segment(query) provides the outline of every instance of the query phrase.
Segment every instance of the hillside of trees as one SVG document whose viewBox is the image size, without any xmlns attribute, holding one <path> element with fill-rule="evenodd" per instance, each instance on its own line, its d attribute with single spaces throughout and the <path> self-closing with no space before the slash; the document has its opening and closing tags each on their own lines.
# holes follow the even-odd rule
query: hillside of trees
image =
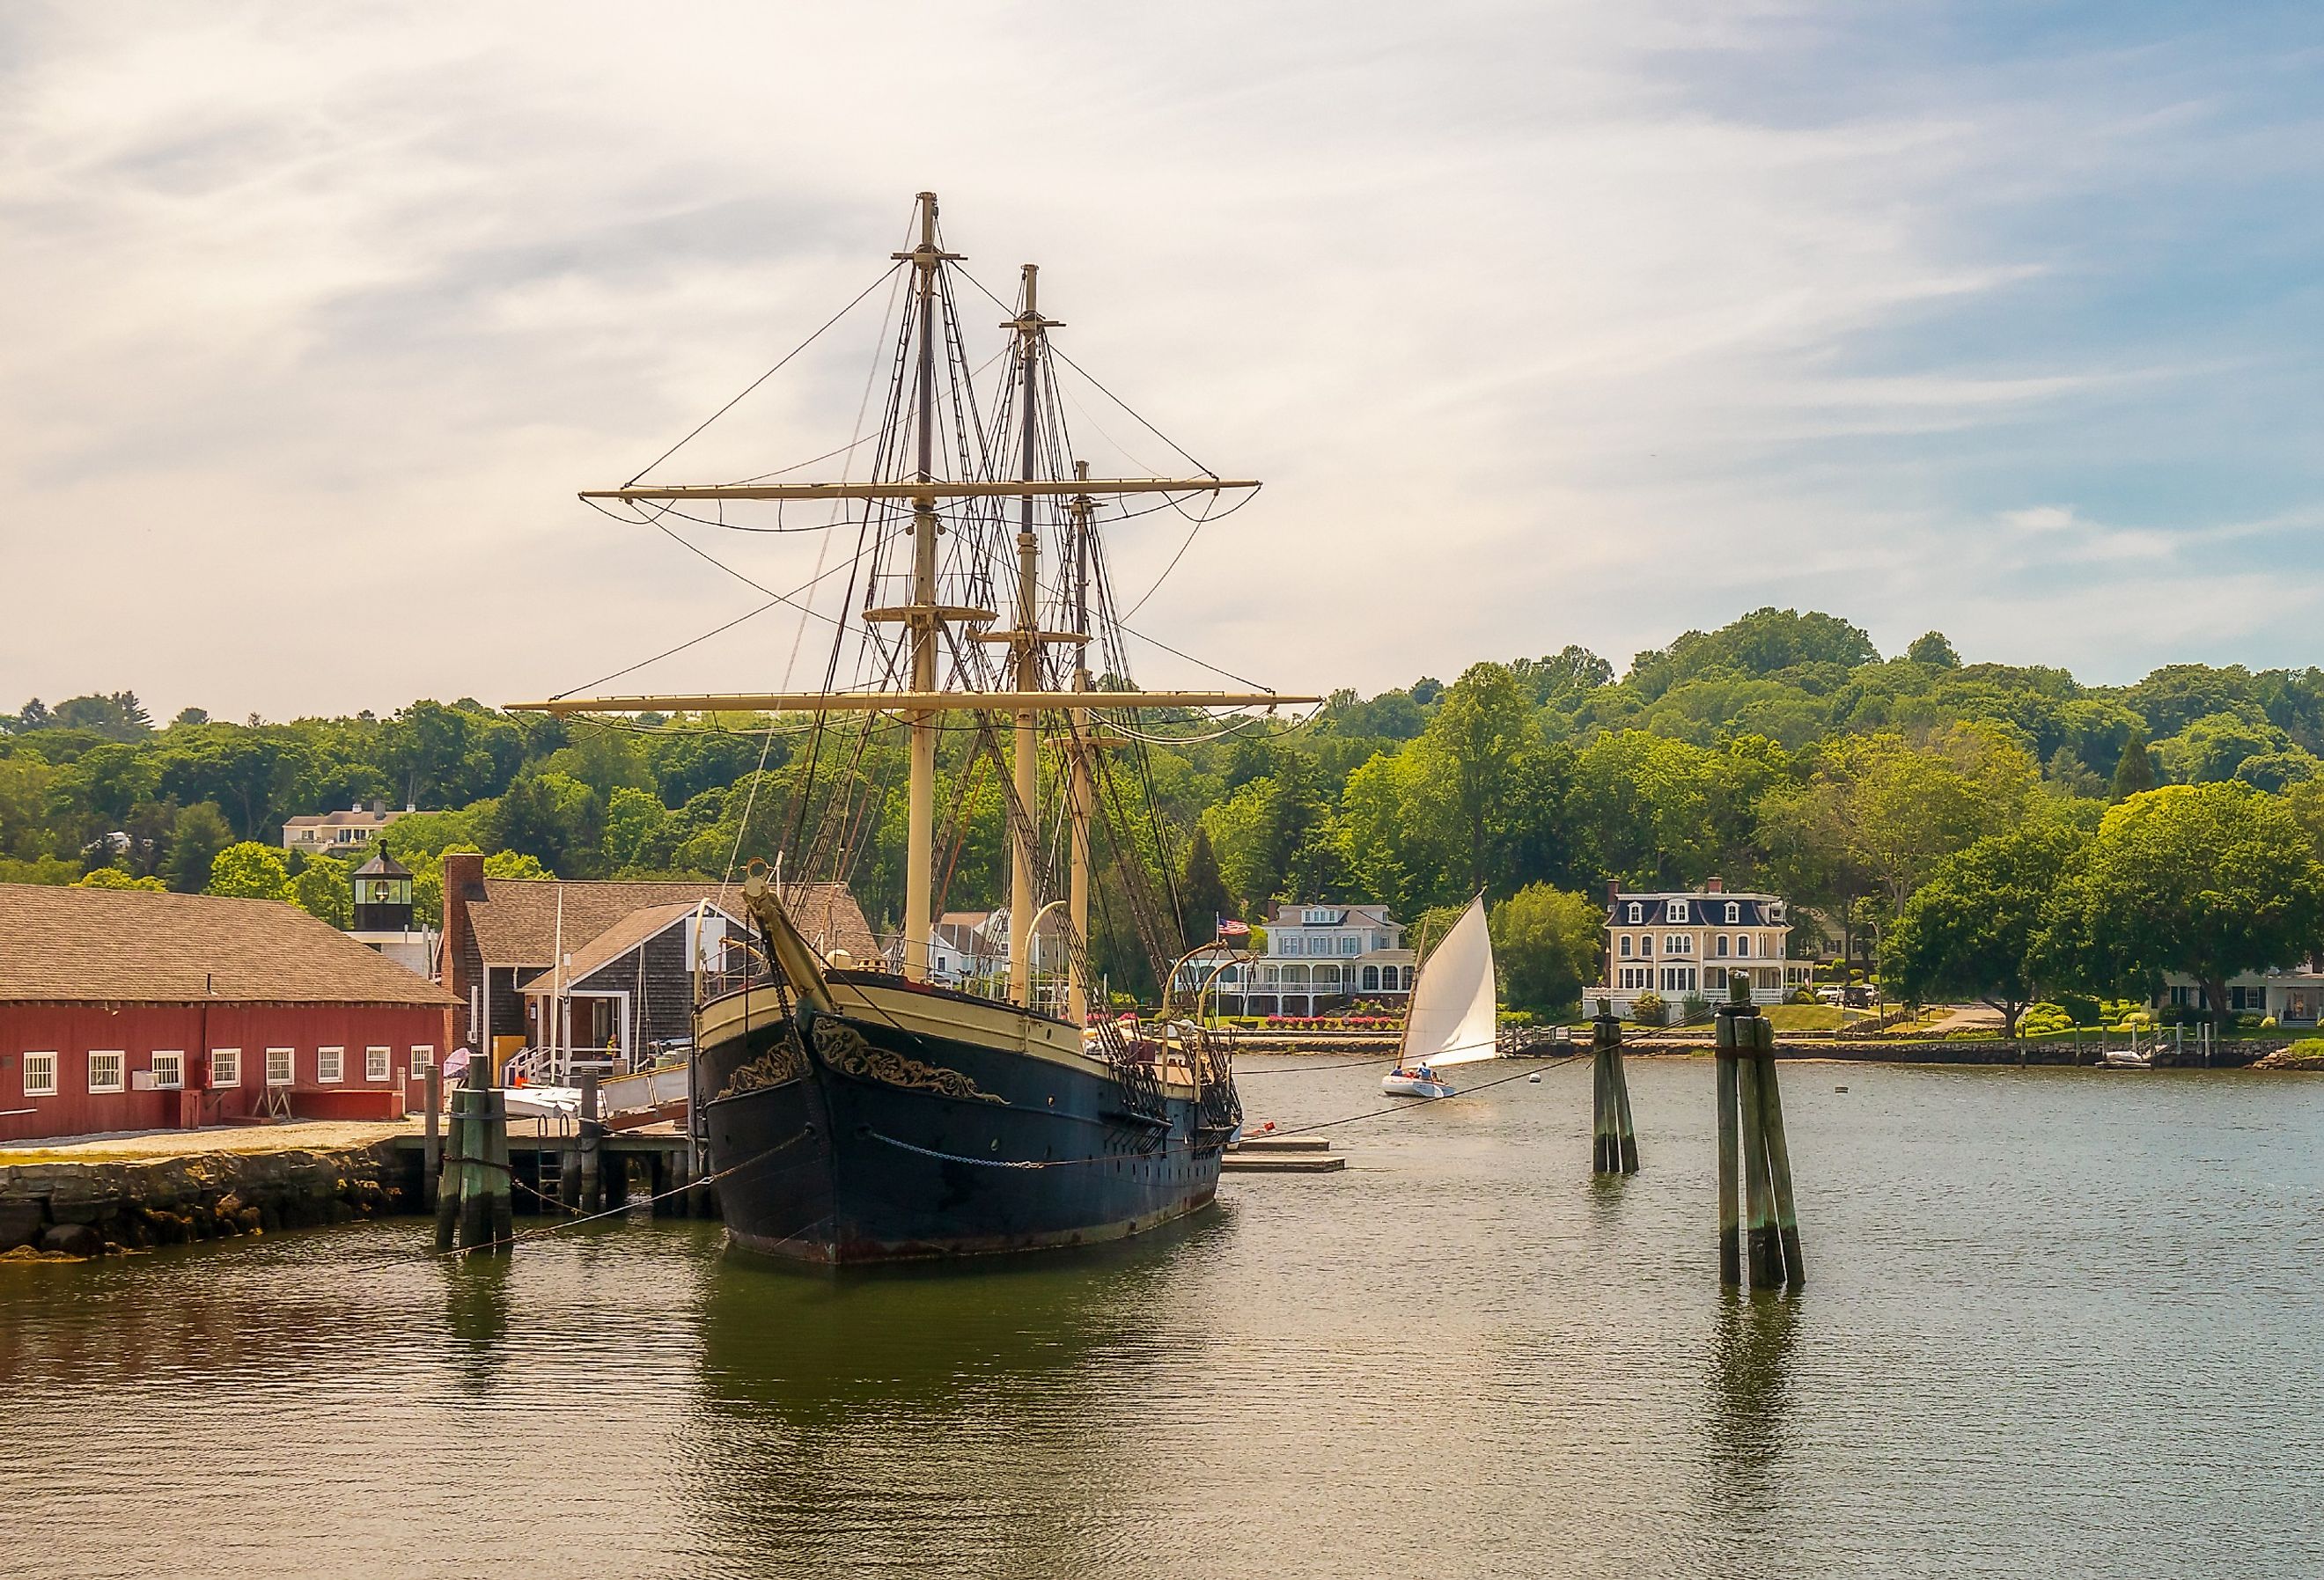
<svg viewBox="0 0 2324 1580">
<path fill-rule="evenodd" d="M 1191 719 L 1114 778 L 1131 826 L 1159 826 L 1161 836 L 1100 852 L 1113 900 L 1139 888 L 1166 898 L 1197 940 L 1218 911 L 1252 918 L 1270 897 L 1387 901 L 1407 917 L 1486 893 L 1501 932 L 1528 927 L 1575 957 L 1557 968 L 1518 967 L 1543 1003 L 1590 970 L 1572 896 L 1595 897 L 1608 880 L 1677 888 L 1711 876 L 1784 893 L 1831 935 L 1898 936 L 1921 987 L 2003 1001 L 2068 982 L 2126 990 L 2186 966 L 2087 913 L 2080 931 L 2017 938 L 2015 986 L 1992 987 L 2006 942 L 1974 966 L 1938 949 L 1933 882 L 1982 917 L 1982 883 L 2011 882 L 2056 915 L 2069 890 L 2092 906 L 2200 905 L 2275 883 L 2314 886 L 2315 837 L 2324 823 L 2324 671 L 2172 664 L 2126 687 L 2082 686 L 2063 670 L 1966 663 L 1937 632 L 1884 659 L 1863 631 L 1831 614 L 1766 608 L 1615 665 L 1579 646 L 1371 697 L 1339 692 L 1310 720 L 1207 740 Z M 424 809 L 392 825 L 384 843 L 429 885 L 444 849 L 481 848 L 500 870 L 595 876 L 723 875 L 737 857 L 774 857 L 799 790 L 862 802 L 848 875 L 876 926 L 900 909 L 902 792 L 900 735 L 879 732 L 807 772 L 802 720 L 732 717 L 646 720 L 639 729 L 499 713 L 470 700 L 416 702 L 392 716 L 227 723 L 189 708 L 163 726 L 124 693 L 27 705 L 0 720 L 0 882 L 140 882 L 323 898 L 336 874 L 239 851 L 221 881 L 221 856 L 244 843 L 278 847 L 284 818 L 375 799 Z M 950 908 L 991 906 L 1006 890 L 1003 793 L 990 769 L 956 736 L 945 750 L 941 868 Z M 2135 836 L 2162 850 L 2198 835 L 2152 827 L 2172 807 L 2201 808 L 2210 838 L 2249 857 L 2241 883 L 2163 901 L 2091 874 L 2097 855 Z M 2267 933 L 2205 962 L 2198 976 L 2289 958 L 2317 944 L 2303 904 L 2287 902 Z M 1118 982 L 1145 980 L 1139 950 L 1115 908 L 1095 947 Z M 1985 842 L 2016 840 L 2008 860 Z"/>
</svg>

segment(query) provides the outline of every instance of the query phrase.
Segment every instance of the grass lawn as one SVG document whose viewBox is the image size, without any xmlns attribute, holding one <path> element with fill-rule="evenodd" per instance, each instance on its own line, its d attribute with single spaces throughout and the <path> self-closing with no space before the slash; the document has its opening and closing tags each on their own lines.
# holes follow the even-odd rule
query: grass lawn
<svg viewBox="0 0 2324 1580">
<path fill-rule="evenodd" d="M 1778 1032 L 1833 1030 L 1840 1028 L 1843 1022 L 1843 1011 L 1840 1005 L 1812 1004 L 1782 1004 L 1764 1006 L 1762 1012 Z"/>
</svg>

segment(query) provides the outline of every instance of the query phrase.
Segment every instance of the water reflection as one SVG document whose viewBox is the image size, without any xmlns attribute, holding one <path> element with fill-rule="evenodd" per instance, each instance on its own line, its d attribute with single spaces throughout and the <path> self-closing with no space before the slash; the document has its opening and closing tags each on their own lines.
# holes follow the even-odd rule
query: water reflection
<svg viewBox="0 0 2324 1580">
<path fill-rule="evenodd" d="M 1716 1387 L 1708 1427 L 1718 1505 L 1729 1513 L 1750 1517 L 1774 1513 L 1783 1504 L 1781 1463 L 1790 1438 L 1793 1351 L 1799 1333 L 1801 1297 L 1774 1293 L 1726 1291 L 1720 1297 L 1713 1336 L 1712 1357 Z"/>
<path fill-rule="evenodd" d="M 1085 1572 L 1139 1523 L 1134 1506 L 1151 1471 L 1136 1452 L 1137 1424 L 1194 1344 L 1180 1304 L 1207 1224 L 1120 1246 L 967 1268 L 931 1266 L 828 1276 L 774 1268 L 742 1253 L 724 1258 L 701 1306 L 703 1425 L 687 1479 L 705 1547 L 735 1567 L 795 1571 L 924 1569 L 933 1550 L 969 1571 Z"/>
<path fill-rule="evenodd" d="M 442 1258 L 446 1331 L 456 1343 L 447 1348 L 455 1359 L 455 1370 L 463 1388 L 473 1393 L 488 1392 L 503 1377 L 507 1364 L 506 1344 L 511 1329 L 513 1297 L 511 1286 L 512 1258 L 508 1255 L 478 1255 Z"/>
</svg>

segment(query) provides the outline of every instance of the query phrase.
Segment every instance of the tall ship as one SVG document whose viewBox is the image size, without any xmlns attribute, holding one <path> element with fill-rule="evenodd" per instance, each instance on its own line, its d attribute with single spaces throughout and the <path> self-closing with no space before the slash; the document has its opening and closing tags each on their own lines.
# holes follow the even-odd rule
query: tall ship
<svg viewBox="0 0 2324 1580">
<path fill-rule="evenodd" d="M 1036 265 L 1025 264 L 989 365 L 973 364 L 962 328 L 964 303 L 987 293 L 943 243 L 935 194 L 918 195 L 912 232 L 882 276 L 891 294 L 880 351 L 886 396 L 875 417 L 860 416 L 838 481 L 786 481 L 779 473 L 715 484 L 631 483 L 581 494 L 598 508 L 669 531 L 677 520 L 750 531 L 808 531 L 794 518 L 816 513 L 843 552 L 818 561 L 814 587 L 844 582 L 843 614 L 821 615 L 807 599 L 760 589 L 833 627 L 817 688 L 727 695 L 564 697 L 517 707 L 657 728 L 672 716 L 758 720 L 791 736 L 775 837 L 739 878 L 758 937 L 742 966 L 697 991 L 693 1084 L 730 1237 L 754 1252 L 820 1265 L 1074 1246 L 1139 1234 L 1207 1206 L 1241 1111 L 1224 1042 L 1191 1021 L 1119 1016 L 1099 1005 L 1092 942 L 1093 889 L 1113 939 L 1131 935 L 1165 983 L 1182 939 L 1155 879 L 1173 846 L 1136 779 L 1148 744 L 1238 727 L 1257 711 L 1319 700 L 1262 690 L 1144 690 L 1130 681 L 1129 628 L 1109 577 L 1105 528 L 1168 510 L 1199 528 L 1224 499 L 1248 499 L 1257 481 L 1218 476 L 1189 460 L 1185 476 L 1095 476 L 1074 451 L 1059 361 L 1142 439 L 1169 442 L 1053 347 Z M 936 968 L 940 894 L 958 863 L 970 788 L 1001 800 L 1007 850 L 1006 971 L 955 980 Z M 858 962 L 814 933 L 798 903 L 809 883 L 847 878 L 894 841 L 882 818 L 890 788 L 866 761 L 901 737 L 903 898 L 890 959 Z"/>
</svg>

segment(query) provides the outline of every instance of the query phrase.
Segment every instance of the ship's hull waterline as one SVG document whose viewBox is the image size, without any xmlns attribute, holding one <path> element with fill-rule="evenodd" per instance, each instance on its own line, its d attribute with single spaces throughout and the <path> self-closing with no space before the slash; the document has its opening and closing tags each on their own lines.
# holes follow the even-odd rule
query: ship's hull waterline
<svg viewBox="0 0 2324 1580">
<path fill-rule="evenodd" d="M 1079 1035 L 1062 1022 L 987 1000 L 862 981 L 834 984 L 841 997 L 830 1010 L 796 1003 L 771 987 L 754 987 L 711 1000 L 697 1011 L 698 1084 L 724 1217 L 732 1240 L 754 1252 L 816 1265 L 838 1265 L 1016 1252 L 1096 1243 L 1136 1234 L 1201 1210 L 1214 1199 L 1225 1133 L 1205 1118 L 1191 1086 L 1169 1082 L 1140 1114 L 1108 1064 L 1081 1053 Z"/>
</svg>

